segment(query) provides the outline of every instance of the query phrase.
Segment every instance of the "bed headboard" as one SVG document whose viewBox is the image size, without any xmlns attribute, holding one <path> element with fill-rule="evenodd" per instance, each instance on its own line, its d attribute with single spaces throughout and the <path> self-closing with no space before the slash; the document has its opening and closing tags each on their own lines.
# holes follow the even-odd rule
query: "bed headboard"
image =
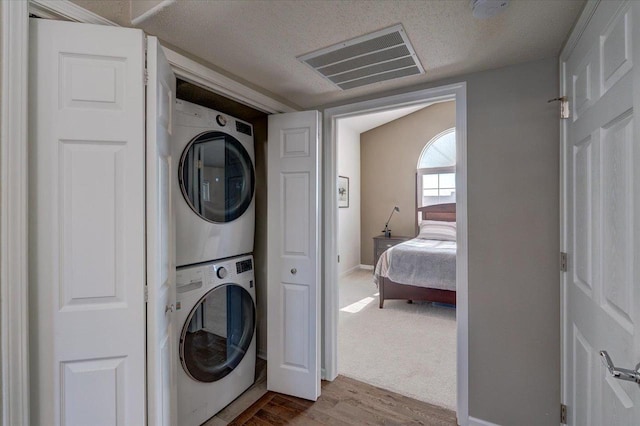
<svg viewBox="0 0 640 426">
<path fill-rule="evenodd" d="M 432 220 L 439 221 L 456 222 L 456 203 L 447 203 L 445 204 L 438 204 L 429 206 L 421 207 L 417 209 L 420 214 L 421 212 L 421 220 Z"/>
</svg>

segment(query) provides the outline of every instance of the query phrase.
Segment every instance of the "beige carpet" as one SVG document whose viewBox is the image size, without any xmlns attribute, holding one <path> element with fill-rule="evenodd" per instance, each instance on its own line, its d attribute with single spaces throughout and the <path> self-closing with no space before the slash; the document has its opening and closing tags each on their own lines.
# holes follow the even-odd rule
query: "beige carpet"
<svg viewBox="0 0 640 426">
<path fill-rule="evenodd" d="M 372 280 L 372 272 L 367 270 L 357 270 L 340 279 L 340 304 L 338 369 L 340 374 L 420 400 L 455 410 L 456 406 L 456 332 L 455 309 L 421 302 L 409 304 L 405 301 L 387 300 L 384 309 L 378 309 L 377 289 Z M 346 308 L 353 312 L 346 312 L 341 309 Z"/>
</svg>

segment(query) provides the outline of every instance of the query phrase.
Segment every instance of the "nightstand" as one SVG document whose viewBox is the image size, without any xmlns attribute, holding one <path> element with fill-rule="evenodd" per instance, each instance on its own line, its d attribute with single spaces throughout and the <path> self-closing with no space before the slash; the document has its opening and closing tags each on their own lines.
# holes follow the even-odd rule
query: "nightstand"
<svg viewBox="0 0 640 426">
<path fill-rule="evenodd" d="M 392 236 L 388 238 L 383 235 L 380 235 L 373 238 L 374 242 L 374 271 L 380 257 L 383 252 L 389 248 L 408 240 L 412 237 L 400 236 Z"/>
</svg>

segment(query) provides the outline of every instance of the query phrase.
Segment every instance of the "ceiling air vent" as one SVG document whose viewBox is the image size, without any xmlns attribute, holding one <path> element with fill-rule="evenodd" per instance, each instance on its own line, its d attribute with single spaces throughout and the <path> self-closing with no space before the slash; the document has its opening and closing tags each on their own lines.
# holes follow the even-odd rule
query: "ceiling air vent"
<svg viewBox="0 0 640 426">
<path fill-rule="evenodd" d="M 423 74 L 424 70 L 417 57 L 402 26 L 398 25 L 337 44 L 296 58 L 311 67 L 325 78 L 344 90 L 407 76 Z"/>
</svg>

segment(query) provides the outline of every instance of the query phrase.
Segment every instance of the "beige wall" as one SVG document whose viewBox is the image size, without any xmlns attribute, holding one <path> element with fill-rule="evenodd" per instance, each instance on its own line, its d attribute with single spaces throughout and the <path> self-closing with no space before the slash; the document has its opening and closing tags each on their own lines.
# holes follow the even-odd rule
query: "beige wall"
<svg viewBox="0 0 640 426">
<path fill-rule="evenodd" d="M 416 169 L 419 156 L 426 143 L 440 132 L 455 126 L 455 102 L 442 102 L 428 107 L 361 134 L 360 138 L 361 150 L 361 264 L 373 265 L 373 237 L 380 234 L 394 206 L 398 206 L 401 211 L 394 213 L 389 225 L 393 235 L 413 237 L 416 235 Z"/>
<path fill-rule="evenodd" d="M 501 425 L 533 426 L 558 424 L 560 401 L 560 296 L 559 263 L 559 121 L 557 105 L 547 103 L 548 99 L 558 96 L 558 59 L 549 59 L 473 74 L 413 87 L 405 92 L 462 81 L 467 81 L 468 146 L 469 310 L 469 406 L 470 416 Z M 401 93 L 394 91 L 370 97 L 375 98 Z"/>
</svg>

